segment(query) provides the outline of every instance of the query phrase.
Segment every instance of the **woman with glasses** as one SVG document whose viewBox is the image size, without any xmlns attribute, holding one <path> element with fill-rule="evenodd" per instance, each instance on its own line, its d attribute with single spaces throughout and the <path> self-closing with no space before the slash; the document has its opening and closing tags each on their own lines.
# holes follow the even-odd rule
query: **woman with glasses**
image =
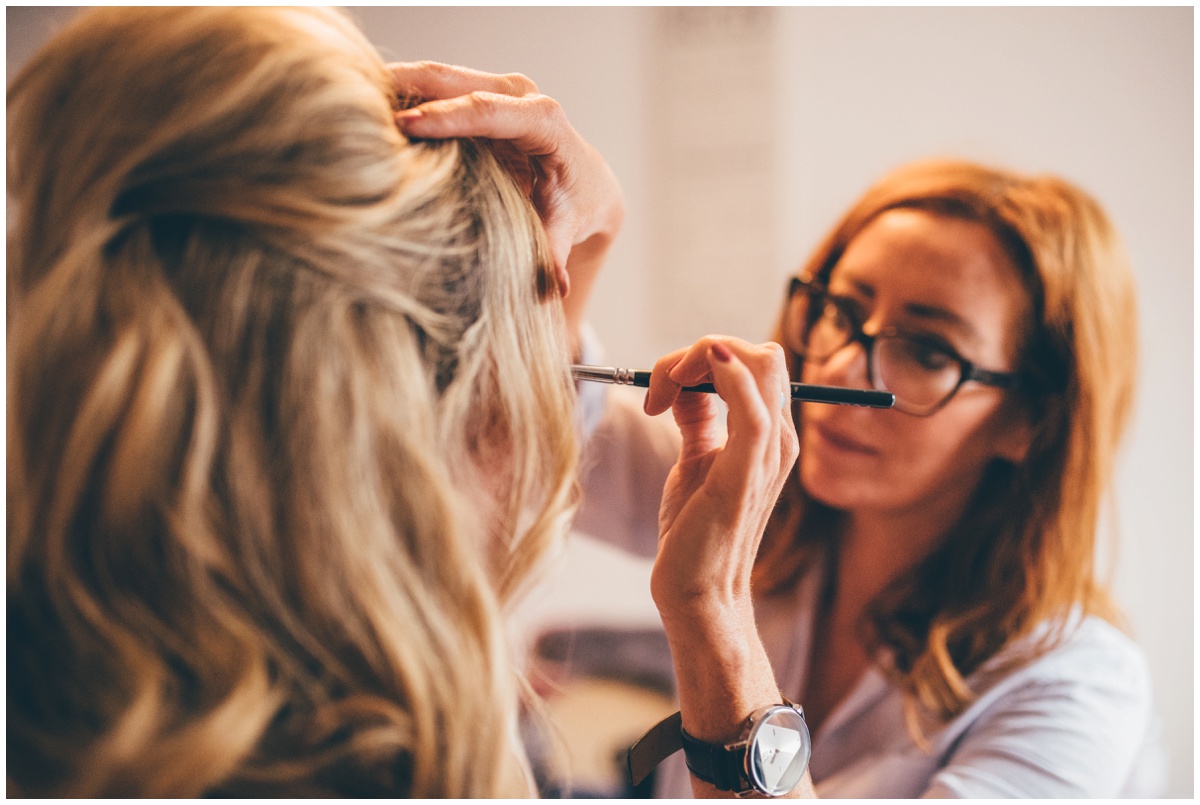
<svg viewBox="0 0 1200 805">
<path fill-rule="evenodd" d="M 756 629 L 782 695 L 802 704 L 813 736 L 811 773 L 818 795 L 860 797 L 1154 795 L 1164 780 L 1147 664 L 1094 568 L 1097 523 L 1133 397 L 1137 332 L 1132 275 L 1114 230 L 1098 204 L 1070 183 L 955 161 L 905 166 L 882 178 L 845 214 L 788 286 L 775 340 L 786 350 L 792 380 L 891 391 L 896 405 L 888 411 L 804 403 L 795 408 L 801 455 L 768 522 L 745 590 L 752 589 Z M 584 499 L 577 522 L 582 531 L 652 556 L 659 499 L 645 491 L 668 483 L 662 506 L 669 507 L 678 472 L 670 427 L 648 418 L 623 389 L 589 390 L 600 413 L 585 456 Z M 662 766 L 657 793 L 685 797 L 691 790 L 684 761 L 676 756 Z M 702 639 L 668 633 L 675 658 L 706 649 Z M 644 410 L 655 414 L 678 385 L 666 382 L 648 393 Z M 689 682 L 681 677 L 680 701 L 687 701 Z M 677 355 L 655 367 L 664 377 Z"/>
</svg>

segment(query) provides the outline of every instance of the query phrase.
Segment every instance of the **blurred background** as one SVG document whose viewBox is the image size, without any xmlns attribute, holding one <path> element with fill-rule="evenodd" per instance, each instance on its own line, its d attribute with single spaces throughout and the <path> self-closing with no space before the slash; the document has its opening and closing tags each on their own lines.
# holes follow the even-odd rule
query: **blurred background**
<svg viewBox="0 0 1200 805">
<path fill-rule="evenodd" d="M 902 163 L 924 157 L 958 156 L 1025 171 L 1057 173 L 1084 187 L 1103 204 L 1126 240 L 1140 288 L 1141 372 L 1138 405 L 1120 465 L 1101 558 L 1151 663 L 1171 761 L 1169 797 L 1194 796 L 1194 10 L 1190 7 L 1140 8 L 501 8 L 362 7 L 348 10 L 389 60 L 434 59 L 496 72 L 522 72 L 562 103 L 576 128 L 605 155 L 626 191 L 627 221 L 594 294 L 590 316 L 611 364 L 647 369 L 658 356 L 713 331 L 766 340 L 787 279 L 846 207 L 882 173 Z M 601 627 L 653 627 L 657 620 L 647 590 L 649 567 L 578 533 L 519 614 L 530 632 L 585 622 Z M 6 37 L 8 80 L 74 8 L 8 8 Z M 640 735 L 640 726 L 621 727 L 622 718 L 654 722 L 660 702 L 604 707 L 613 728 Z"/>
</svg>

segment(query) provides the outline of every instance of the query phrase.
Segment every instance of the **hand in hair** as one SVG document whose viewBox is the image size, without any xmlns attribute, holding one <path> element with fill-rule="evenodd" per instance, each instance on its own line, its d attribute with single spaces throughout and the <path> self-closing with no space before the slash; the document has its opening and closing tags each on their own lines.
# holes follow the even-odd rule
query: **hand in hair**
<svg viewBox="0 0 1200 805">
<path fill-rule="evenodd" d="M 528 166 L 529 194 L 545 225 L 563 295 L 573 286 L 584 299 L 596 271 L 624 217 L 624 201 L 618 182 L 602 156 L 573 129 L 558 101 L 539 93 L 535 83 L 521 74 L 499 75 L 431 62 L 389 64 L 399 94 L 429 100 L 397 114 L 397 123 L 406 135 L 417 138 L 482 137 L 509 142 Z"/>
</svg>

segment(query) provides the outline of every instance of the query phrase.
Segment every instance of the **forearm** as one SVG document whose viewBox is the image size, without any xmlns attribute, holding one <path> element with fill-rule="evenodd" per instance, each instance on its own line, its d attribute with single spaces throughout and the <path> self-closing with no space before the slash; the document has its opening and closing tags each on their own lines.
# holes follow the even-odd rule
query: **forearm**
<svg viewBox="0 0 1200 805">
<path fill-rule="evenodd" d="M 786 388 L 787 372 L 780 348 L 714 336 L 659 359 L 653 370 L 644 410 L 651 415 L 670 407 L 683 438 L 679 457 L 668 478 L 659 515 L 659 546 L 650 586 L 671 648 L 676 673 L 683 730 L 700 744 L 726 745 L 747 739 L 752 717 L 764 708 L 783 703 L 757 629 L 749 579 L 765 522 L 799 449 L 788 406 L 780 406 L 781 389 Z M 736 753 L 719 755 L 717 779 L 740 787 Z M 720 407 L 707 395 L 681 392 L 684 387 L 710 379 L 728 409 L 722 428 Z M 692 776 L 696 796 L 720 796 L 723 792 L 697 781 Z M 811 794 L 811 787 L 803 781 L 794 795 Z M 758 791 L 781 790 L 751 781 Z M 696 755 L 699 770 L 705 764 L 700 754 Z"/>
<path fill-rule="evenodd" d="M 709 608 L 704 612 L 681 613 L 661 612 L 675 667 L 683 729 L 692 736 L 709 743 L 728 744 L 743 738 L 752 714 L 764 707 L 778 704 L 782 701 L 769 660 L 755 627 L 752 607 L 748 601 Z M 733 792 L 721 791 L 691 775 L 693 795 L 699 798 L 733 797 Z M 788 796 L 792 798 L 812 798 L 816 796 L 807 771 L 801 782 Z"/>
</svg>

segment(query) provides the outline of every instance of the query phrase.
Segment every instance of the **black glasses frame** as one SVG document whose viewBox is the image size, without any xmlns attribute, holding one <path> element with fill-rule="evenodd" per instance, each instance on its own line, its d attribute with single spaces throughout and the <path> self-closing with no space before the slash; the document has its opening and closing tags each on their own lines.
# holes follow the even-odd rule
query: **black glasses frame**
<svg viewBox="0 0 1200 805">
<path fill-rule="evenodd" d="M 889 391 L 876 382 L 874 363 L 876 341 L 882 338 L 911 337 L 905 330 L 894 327 L 887 327 L 874 334 L 866 334 L 856 313 L 830 295 L 823 284 L 801 277 L 792 277 L 788 289 L 789 304 L 797 293 L 804 292 L 810 296 L 810 309 L 823 309 L 825 304 L 832 304 L 851 326 L 847 342 L 821 360 L 809 358 L 803 350 L 795 350 L 797 344 L 791 346 L 804 361 L 821 366 L 838 351 L 853 343 L 862 344 L 866 356 L 868 375 L 873 386 L 879 391 Z M 947 344 L 932 345 L 959 365 L 959 380 L 940 401 L 930 407 L 916 409 L 897 398 L 894 408 L 915 416 L 930 416 L 948 403 L 965 383 L 973 381 L 985 385 L 1008 390 L 1020 389 L 1022 382 L 1020 373 L 984 370 L 962 356 Z M 798 331 L 807 341 L 807 333 L 817 319 L 811 317 Z"/>
</svg>

